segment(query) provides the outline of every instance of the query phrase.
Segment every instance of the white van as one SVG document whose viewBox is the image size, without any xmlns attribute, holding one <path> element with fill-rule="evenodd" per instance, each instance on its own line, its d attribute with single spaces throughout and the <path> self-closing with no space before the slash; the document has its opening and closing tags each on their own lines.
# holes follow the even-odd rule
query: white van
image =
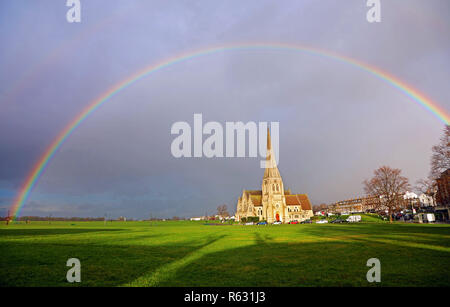
<svg viewBox="0 0 450 307">
<path fill-rule="evenodd" d="M 426 216 L 426 220 L 429 222 L 435 222 L 435 215 L 432 213 L 427 213 Z"/>
<path fill-rule="evenodd" d="M 419 223 L 430 223 L 435 222 L 435 215 L 432 213 L 418 213 Z"/>
<path fill-rule="evenodd" d="M 349 216 L 346 220 L 348 222 L 360 222 L 361 220 L 361 216 L 359 215 L 351 215 L 353 216 Z"/>
</svg>

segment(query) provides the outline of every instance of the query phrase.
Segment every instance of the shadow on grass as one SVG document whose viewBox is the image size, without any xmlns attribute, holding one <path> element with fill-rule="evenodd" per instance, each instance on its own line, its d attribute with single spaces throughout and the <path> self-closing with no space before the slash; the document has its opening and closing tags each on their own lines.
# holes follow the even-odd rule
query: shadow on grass
<svg viewBox="0 0 450 307">
<path fill-rule="evenodd" d="M 117 240 L 107 241 L 104 245 L 69 241 L 58 243 L 24 242 L 10 241 L 1 243 L 0 248 L 2 252 L 0 259 L 0 286 L 117 286 L 127 284 L 138 279 L 145 273 L 151 275 L 159 272 L 163 268 L 188 258 L 190 254 L 222 238 L 223 237 L 209 237 L 201 240 L 187 242 L 156 245 L 128 245 L 121 243 L 114 245 Z M 66 265 L 66 261 L 70 258 L 79 258 L 81 265 L 81 283 L 67 283 L 66 274 L 69 269 Z M 144 240 L 158 237 L 158 235 L 147 235 Z"/>
<path fill-rule="evenodd" d="M 41 229 L 37 228 L 31 229 L 0 229 L 0 237 L 17 236 L 38 236 L 53 235 L 76 234 L 95 232 L 103 232 L 120 231 L 124 229 L 103 229 L 99 228 L 95 229 L 91 229 L 87 228 L 87 229 L 78 228 L 74 229 L 66 228 L 50 228 L 46 229 L 46 228 Z"/>
<path fill-rule="evenodd" d="M 428 248 L 437 247 L 446 248 L 450 247 L 450 227 L 443 225 L 435 225 L 429 226 L 405 224 L 387 224 L 383 225 L 375 224 L 339 224 L 337 225 L 326 225 L 312 226 L 306 225 L 299 229 L 298 233 L 306 234 L 314 237 L 340 240 L 365 240 L 367 241 L 380 239 L 390 241 L 394 244 L 401 244 L 405 245 L 410 244 L 423 244 L 423 248 Z"/>
<path fill-rule="evenodd" d="M 132 281 L 138 277 L 144 272 L 155 270 L 159 267 L 183 257 L 198 247 L 198 244 L 174 244 L 157 246 L 129 245 L 118 246 L 114 245 L 98 245 L 78 243 L 74 244 L 28 243 L 7 242 L 2 244 L 2 256 L 0 260 L 0 286 L 115 286 Z M 66 280 L 66 273 L 68 269 L 65 262 L 70 258 L 79 258 L 81 263 L 82 279 L 81 284 L 69 284 Z"/>
<path fill-rule="evenodd" d="M 248 229 L 248 235 L 253 244 L 243 247 L 230 248 L 228 243 L 236 237 L 216 233 L 197 239 L 167 242 L 166 234 L 143 234 L 136 237 L 126 234 L 101 238 L 105 241 L 85 242 L 81 235 L 79 241 L 63 240 L 57 243 L 34 239 L 26 242 L 7 240 L 0 242 L 0 286 L 114 286 L 125 285 L 146 286 L 347 286 L 450 286 L 450 253 L 445 248 L 449 243 L 449 227 L 418 227 L 411 225 L 396 227 L 389 225 L 353 225 L 292 225 L 294 233 L 298 231 L 300 239 L 281 243 L 278 236 L 284 232 L 271 232 L 267 229 Z M 78 258 L 81 262 L 81 284 L 71 284 L 66 281 L 66 261 L 70 258 Z M 381 262 L 381 284 L 367 283 L 366 274 L 369 269 L 366 265 L 368 258 L 378 258 Z M 68 234 L 85 229 L 63 229 Z M 112 229 L 93 229 L 90 231 L 111 231 Z M 300 232 L 304 235 L 305 241 L 301 241 Z M 442 250 L 436 249 L 431 246 L 438 246 Z M 399 243 L 409 243 L 408 247 Z M 41 229 L 54 231 L 59 229 Z"/>
<path fill-rule="evenodd" d="M 448 251 L 422 247 L 408 246 L 382 242 L 366 237 L 353 239 L 349 238 L 332 241 L 281 243 L 273 241 L 256 233 L 255 238 L 256 244 L 248 246 L 207 254 L 178 269 L 171 280 L 160 282 L 159 286 L 279 286 L 446 286 L 450 286 L 450 255 Z M 381 283 L 369 283 L 366 278 L 367 271 L 371 268 L 365 265 L 370 258 L 378 258 L 381 263 Z M 358 228 L 348 229 L 344 226 L 341 231 L 352 231 Z M 429 232 L 435 234 L 431 229 Z"/>
<path fill-rule="evenodd" d="M 127 286 L 149 286 L 151 287 L 160 285 L 163 283 L 173 279 L 174 276 L 179 269 L 196 260 L 202 257 L 204 252 L 208 250 L 208 248 L 216 242 L 226 237 L 226 235 L 214 236 L 207 236 L 206 242 L 199 246 L 194 250 L 190 252 L 183 257 L 158 268 L 159 269 L 148 272 L 132 282 L 124 285 Z"/>
<path fill-rule="evenodd" d="M 406 233 L 411 234 L 425 234 L 450 235 L 450 227 L 447 225 L 434 225 L 412 224 L 402 223 L 382 224 L 357 223 L 353 224 L 340 224 L 308 225 L 300 225 L 299 229 L 300 233 L 305 231 L 312 234 L 323 236 L 328 236 L 334 234 L 344 233 L 351 234 L 368 234 L 372 235 L 389 233 L 390 234 Z"/>
</svg>

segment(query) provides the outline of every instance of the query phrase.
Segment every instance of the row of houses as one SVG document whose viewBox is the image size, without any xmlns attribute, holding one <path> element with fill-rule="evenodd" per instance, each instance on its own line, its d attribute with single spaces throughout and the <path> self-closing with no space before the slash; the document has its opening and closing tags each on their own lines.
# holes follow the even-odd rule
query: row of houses
<svg viewBox="0 0 450 307">
<path fill-rule="evenodd" d="M 376 196 L 368 196 L 364 197 L 360 197 L 339 201 L 329 205 L 326 212 L 343 214 L 348 213 L 375 212 L 379 211 L 383 209 L 382 202 L 382 197 Z M 417 194 L 410 192 L 406 192 L 405 194 L 399 195 L 398 203 L 397 207 L 403 209 L 407 209 L 429 207 L 434 206 L 434 202 L 432 197 L 422 194 L 419 197 Z"/>
<path fill-rule="evenodd" d="M 437 189 L 435 197 L 423 193 L 419 195 L 412 192 L 407 192 L 399 196 L 397 205 L 397 209 L 414 209 L 429 212 L 441 213 L 444 220 L 449 220 L 450 210 L 450 169 L 449 169 L 442 173 L 440 178 L 437 181 Z M 364 197 L 360 197 L 338 201 L 327 206 L 327 209 L 317 210 L 316 215 L 322 215 L 327 213 L 336 214 L 364 213 L 385 211 L 382 205 L 382 197 L 378 196 L 366 196 Z"/>
</svg>

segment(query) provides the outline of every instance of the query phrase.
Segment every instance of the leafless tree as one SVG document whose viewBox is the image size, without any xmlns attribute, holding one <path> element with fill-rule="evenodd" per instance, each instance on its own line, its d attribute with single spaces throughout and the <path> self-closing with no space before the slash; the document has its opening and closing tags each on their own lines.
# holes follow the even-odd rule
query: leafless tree
<svg viewBox="0 0 450 307">
<path fill-rule="evenodd" d="M 430 179 L 435 180 L 440 177 L 441 173 L 450 168 L 450 125 L 446 125 L 446 126 L 443 132 L 443 135 L 440 140 L 440 143 L 432 147 L 432 152 L 433 152 L 431 160 L 431 164 Z"/>
<path fill-rule="evenodd" d="M 220 204 L 217 208 L 217 214 L 221 217 L 225 217 L 229 216 L 228 209 L 227 210 L 227 205 L 225 204 L 221 205 Z"/>
<path fill-rule="evenodd" d="M 315 205 L 313 206 L 313 210 L 314 212 L 327 210 L 328 209 L 328 205 L 324 203 L 319 204 L 321 205 Z"/>
<path fill-rule="evenodd" d="M 416 183 L 415 189 L 421 193 L 433 198 L 433 204 L 435 204 L 435 197 L 437 192 L 437 188 L 436 181 L 430 178 L 427 178 L 423 179 L 419 179 Z"/>
<path fill-rule="evenodd" d="M 408 178 L 401 176 L 401 169 L 393 169 L 387 166 L 383 166 L 374 171 L 374 176 L 370 179 L 363 182 L 365 191 L 367 195 L 380 197 L 379 205 L 387 208 L 389 216 L 390 222 L 392 222 L 392 215 L 393 211 L 403 200 L 402 195 L 410 188 Z"/>
<path fill-rule="evenodd" d="M 11 220 L 10 216 L 10 212 L 9 209 L 5 220 L 7 226 L 8 225 L 9 225 L 10 220 Z"/>
</svg>

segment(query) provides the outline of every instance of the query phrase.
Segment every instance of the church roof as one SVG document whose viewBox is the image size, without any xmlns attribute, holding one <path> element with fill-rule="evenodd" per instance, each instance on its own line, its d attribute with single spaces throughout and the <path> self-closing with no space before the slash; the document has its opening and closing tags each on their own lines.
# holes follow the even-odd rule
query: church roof
<svg viewBox="0 0 450 307">
<path fill-rule="evenodd" d="M 286 201 L 286 205 L 290 206 L 295 205 L 300 205 L 303 210 L 311 210 L 311 204 L 307 195 L 308 194 L 294 194 L 292 195 L 286 195 L 285 197 Z"/>
<path fill-rule="evenodd" d="M 259 195 L 252 195 L 250 196 L 252 201 L 252 204 L 255 206 L 262 206 L 262 198 L 261 194 Z"/>
<path fill-rule="evenodd" d="M 251 195 L 262 195 L 262 191 L 260 190 L 247 190 L 246 192 Z"/>
<path fill-rule="evenodd" d="M 285 195 L 286 205 L 289 206 L 299 206 L 304 210 L 312 210 L 312 207 L 308 197 L 307 194 L 290 194 L 290 190 L 285 190 Z M 262 206 L 262 191 L 260 190 L 246 190 L 245 192 L 250 198 L 254 206 Z"/>
</svg>

